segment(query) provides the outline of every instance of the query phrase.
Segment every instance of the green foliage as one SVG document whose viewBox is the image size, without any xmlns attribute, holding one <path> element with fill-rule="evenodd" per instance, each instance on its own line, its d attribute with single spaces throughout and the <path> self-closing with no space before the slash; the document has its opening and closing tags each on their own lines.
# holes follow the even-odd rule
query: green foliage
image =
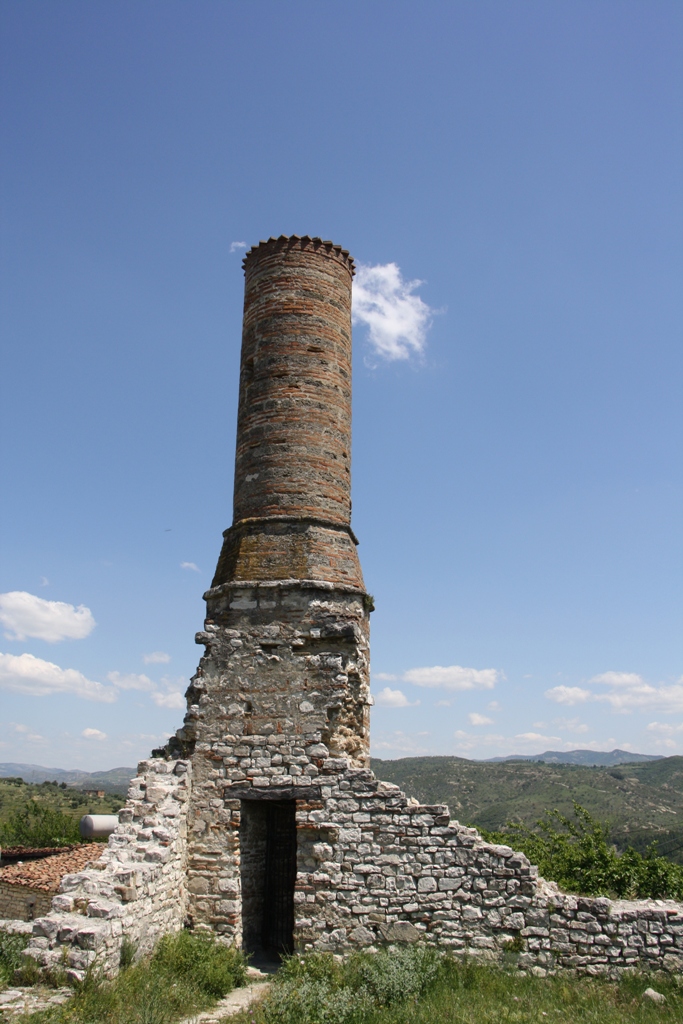
<svg viewBox="0 0 683 1024">
<path fill-rule="evenodd" d="M 22 953 L 28 942 L 28 937 L 20 934 L 14 935 L 0 930 L 0 988 L 11 983 L 15 971 L 21 967 L 24 959 Z"/>
<path fill-rule="evenodd" d="M 125 955 L 130 964 L 112 980 L 105 979 L 95 970 L 89 971 L 83 982 L 77 985 L 73 998 L 65 1004 L 25 1018 L 33 1024 L 170 1024 L 208 1008 L 234 987 L 243 983 L 246 971 L 245 958 L 241 952 L 224 946 L 207 936 L 183 932 L 161 938 L 152 956 L 130 963 L 135 948 L 130 945 Z"/>
<path fill-rule="evenodd" d="M 373 953 L 354 953 L 340 965 L 329 952 L 292 956 L 285 961 L 268 996 L 258 1008 L 261 1024 L 363 1024 L 379 1007 L 396 1005 L 408 998 L 415 998 L 436 981 L 445 961 L 444 954 L 426 946 L 418 945 Z"/>
<path fill-rule="evenodd" d="M 11 813 L 6 821 L 0 824 L 0 845 L 9 846 L 44 847 L 55 847 L 75 844 L 81 842 L 78 825 L 74 818 L 50 807 L 31 800 L 22 807 Z"/>
<path fill-rule="evenodd" d="M 263 1024 L 364 1024 L 374 1007 L 373 1001 L 368 993 L 341 986 L 333 986 L 322 980 L 304 978 L 297 981 L 292 980 L 274 986 L 258 1009 L 259 1017 Z"/>
<path fill-rule="evenodd" d="M 330 952 L 312 952 L 304 955 L 296 954 L 285 958 L 275 980 L 280 985 L 291 981 L 296 982 L 306 980 L 325 983 L 331 987 L 338 987 L 342 982 L 342 971 L 341 966 Z"/>
<path fill-rule="evenodd" d="M 228 947 L 216 941 L 212 934 L 183 932 L 163 937 L 158 944 L 152 957 L 152 967 L 176 979 L 191 982 L 210 997 L 221 998 L 235 987 L 243 984 L 246 976 L 246 960 L 243 953 L 234 947 Z"/>
<path fill-rule="evenodd" d="M 489 841 L 506 843 L 524 852 L 533 864 L 537 864 L 541 875 L 556 882 L 563 889 L 585 895 L 604 895 L 627 899 L 658 898 L 683 899 L 683 867 L 658 856 L 654 845 L 647 850 L 644 856 L 629 847 L 620 855 L 609 842 L 609 826 L 595 820 L 587 810 L 575 802 L 573 820 L 556 810 L 545 813 L 532 827 L 517 823 L 508 823 L 504 832 L 483 834 Z"/>
<path fill-rule="evenodd" d="M 469 957 L 462 961 L 419 945 L 371 953 L 356 953 L 341 964 L 329 954 L 306 954 L 288 958 L 264 1000 L 231 1019 L 231 1024 L 526 1024 L 552 1021 L 556 1024 L 623 1024 L 629 1022 L 679 1021 L 683 1019 L 683 981 L 674 977 L 631 974 L 618 982 L 559 974 L 555 977 L 539 978 L 484 965 Z M 651 985 L 666 996 L 666 1004 L 657 1005 L 642 1000 L 642 993 Z M 385 981 L 392 973 L 391 961 L 395 961 L 396 978 L 402 977 L 406 988 Z"/>
<path fill-rule="evenodd" d="M 373 955 L 354 953 L 347 961 L 344 968 L 344 981 L 354 989 L 367 991 L 376 1003 L 381 1006 L 391 1005 L 404 999 L 417 997 L 430 986 L 438 976 L 444 961 L 444 955 L 433 948 L 419 944 L 390 950 L 382 950 Z"/>
<path fill-rule="evenodd" d="M 42 846 L 46 844 L 20 841 L 14 837 L 10 824 L 20 816 L 25 815 L 27 804 L 34 808 L 45 808 L 52 812 L 63 815 L 74 824 L 69 828 L 70 842 L 80 842 L 81 838 L 78 832 L 78 823 L 82 815 L 88 813 L 116 813 L 124 803 L 123 797 L 110 793 L 101 798 L 97 798 L 70 787 L 54 782 L 35 784 L 27 784 L 20 778 L 0 778 L 0 845 L 25 845 Z"/>
<path fill-rule="evenodd" d="M 137 945 L 126 936 L 124 936 L 121 947 L 119 961 L 120 968 L 124 970 L 128 968 L 133 964 L 137 950 Z"/>
</svg>

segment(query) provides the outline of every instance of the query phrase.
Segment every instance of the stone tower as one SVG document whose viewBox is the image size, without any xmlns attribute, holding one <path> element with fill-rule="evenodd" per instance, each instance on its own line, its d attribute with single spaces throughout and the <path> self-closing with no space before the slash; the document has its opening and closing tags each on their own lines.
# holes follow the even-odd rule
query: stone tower
<svg viewBox="0 0 683 1024">
<path fill-rule="evenodd" d="M 177 736 L 178 752 L 192 753 L 193 785 L 188 828 L 190 918 L 242 941 L 249 948 L 292 949 L 294 925 L 293 892 L 304 832 L 296 835 L 296 815 L 321 797 L 319 778 L 322 766 L 340 758 L 337 767 L 367 769 L 369 759 L 369 599 L 366 593 L 350 523 L 351 389 L 351 289 L 354 261 L 341 247 L 319 239 L 281 236 L 253 247 L 245 257 L 245 294 L 232 527 L 227 530 L 211 589 L 206 594 L 206 629 L 196 637 L 207 649 L 188 693 L 189 711 Z"/>
<path fill-rule="evenodd" d="M 118 970 L 124 937 L 148 953 L 161 935 L 187 926 L 208 929 L 256 954 L 317 949 L 343 953 L 353 948 L 422 940 L 461 955 L 507 960 L 516 949 L 520 968 L 542 973 L 562 967 L 610 976 L 638 966 L 683 971 L 683 904 L 660 900 L 631 903 L 568 895 L 542 880 L 522 852 L 484 842 L 476 831 L 451 820 L 446 805 L 421 805 L 394 786 L 377 780 L 369 767 L 369 599 L 364 587 L 350 523 L 351 284 L 354 264 L 347 251 L 316 238 L 280 237 L 257 245 L 247 255 L 233 525 L 227 531 L 207 604 L 206 628 L 195 637 L 206 649 L 188 689 L 185 723 L 167 745 L 140 764 L 115 831 L 97 863 L 63 878 L 49 914 L 35 921 L 27 954 L 42 966 L 81 979 L 94 963 L 111 974 Z"/>
</svg>

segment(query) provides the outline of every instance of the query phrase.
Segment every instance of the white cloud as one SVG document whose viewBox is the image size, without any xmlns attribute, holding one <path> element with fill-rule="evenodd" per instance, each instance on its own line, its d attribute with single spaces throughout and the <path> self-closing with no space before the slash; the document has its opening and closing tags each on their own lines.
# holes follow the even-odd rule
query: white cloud
<svg viewBox="0 0 683 1024">
<path fill-rule="evenodd" d="M 376 704 L 379 706 L 395 708 L 399 708 L 415 706 L 421 702 L 418 701 L 410 702 L 403 692 L 399 689 L 394 690 L 385 686 L 375 698 Z"/>
<path fill-rule="evenodd" d="M 446 667 L 440 666 L 425 667 L 412 669 L 403 674 L 402 680 L 417 686 L 432 688 L 441 688 L 454 691 L 465 691 L 475 689 L 493 689 L 502 675 L 495 669 L 478 670 L 455 665 Z"/>
<path fill-rule="evenodd" d="M 659 733 L 666 735 L 672 735 L 676 733 L 683 732 L 683 723 L 676 725 L 654 721 L 654 722 L 649 723 L 647 727 L 648 731 Z"/>
<path fill-rule="evenodd" d="M 20 723 L 14 723 L 13 725 L 14 731 L 20 734 L 27 740 L 31 742 L 43 742 L 45 737 L 31 731 L 30 727 Z"/>
<path fill-rule="evenodd" d="M 95 739 L 101 741 L 107 739 L 107 734 L 95 728 L 85 728 L 81 734 L 83 738 L 90 739 Z"/>
<path fill-rule="evenodd" d="M 669 751 L 675 751 L 680 749 L 683 738 L 680 734 L 683 733 L 683 723 L 676 725 L 654 721 L 648 724 L 647 730 L 657 736 L 655 743 L 658 748 Z"/>
<path fill-rule="evenodd" d="M 10 639 L 21 640 L 31 637 L 53 643 L 68 639 L 81 639 L 89 635 L 96 625 L 90 609 L 83 605 L 77 607 L 63 602 L 45 600 L 27 592 L 16 591 L 0 594 L 0 621 L 8 631 L 5 635 Z"/>
<path fill-rule="evenodd" d="M 43 587 L 48 586 L 50 581 L 47 577 L 43 576 L 41 576 L 40 581 L 40 586 Z"/>
<path fill-rule="evenodd" d="M 493 724 L 493 720 L 481 714 L 473 712 L 468 715 L 469 720 L 472 726 L 480 726 Z"/>
<path fill-rule="evenodd" d="M 610 671 L 591 678 L 588 683 L 608 687 L 608 692 L 598 692 L 580 687 L 557 686 L 545 692 L 547 698 L 561 704 L 569 706 L 590 701 L 610 704 L 614 711 L 626 714 L 635 710 L 648 709 L 656 709 L 666 713 L 683 713 L 683 677 L 674 684 L 654 686 L 635 673 L 614 672 Z"/>
<path fill-rule="evenodd" d="M 186 700 L 184 694 L 187 684 L 187 680 L 182 677 L 178 677 L 172 678 L 165 676 L 161 680 L 161 684 L 165 692 L 156 690 L 150 694 L 151 700 L 160 708 L 175 709 L 185 709 L 186 705 Z"/>
<path fill-rule="evenodd" d="M 372 672 L 372 678 L 377 680 L 390 682 L 395 681 L 399 678 L 396 675 L 387 673 L 376 673 Z"/>
<path fill-rule="evenodd" d="M 374 266 L 358 265 L 353 287 L 353 320 L 368 327 L 368 336 L 374 355 L 389 361 L 404 360 L 414 355 L 419 356 L 424 352 L 427 332 L 434 312 L 414 291 L 424 282 L 418 280 L 404 281 L 399 267 L 394 263 Z"/>
<path fill-rule="evenodd" d="M 643 682 L 642 677 L 635 673 L 627 673 L 611 671 L 591 677 L 590 683 L 600 683 L 616 687 L 629 687 L 640 686 Z"/>
<path fill-rule="evenodd" d="M 230 246 L 230 253 L 234 253 L 247 248 L 246 243 L 241 241 L 233 241 Z"/>
<path fill-rule="evenodd" d="M 107 678 L 117 689 L 124 690 L 148 691 L 156 689 L 156 684 L 144 674 L 125 673 L 121 673 L 117 671 L 112 671 L 107 674 Z"/>
<path fill-rule="evenodd" d="M 201 571 L 195 563 L 191 562 L 181 562 L 179 566 L 183 569 L 189 570 L 200 573 Z"/>
<path fill-rule="evenodd" d="M 156 703 L 157 707 L 171 709 L 184 709 L 186 705 L 186 701 L 182 693 L 177 691 L 167 693 L 155 692 L 151 693 L 151 699 Z"/>
<path fill-rule="evenodd" d="M 55 664 L 26 653 L 18 656 L 0 653 L 0 688 L 32 696 L 43 696 L 59 693 L 71 694 L 84 699 L 111 703 L 117 699 L 116 690 L 112 687 L 106 687 L 102 683 L 90 680 L 77 670 L 61 668 Z"/>
<path fill-rule="evenodd" d="M 143 662 L 146 664 L 168 664 L 171 660 L 171 656 L 165 652 L 159 651 L 155 651 L 144 655 L 143 656 Z"/>
<path fill-rule="evenodd" d="M 629 713 L 635 710 L 649 708 L 671 713 L 683 713 L 683 678 L 670 685 L 653 686 L 645 681 L 642 677 L 634 673 L 607 672 L 593 678 L 589 682 L 606 685 L 611 688 L 608 693 L 596 695 L 595 700 L 608 702 L 616 712 Z"/>
<path fill-rule="evenodd" d="M 567 718 L 557 718 L 553 719 L 553 724 L 557 725 L 559 728 L 571 733 L 578 734 L 584 734 L 589 731 L 589 726 L 586 724 L 581 722 L 579 718 L 576 717 L 571 719 Z"/>
<path fill-rule="evenodd" d="M 559 704 L 569 706 L 573 706 L 578 703 L 583 703 L 592 699 L 593 695 L 591 691 L 578 687 L 569 687 L 562 685 L 545 691 L 545 697 Z"/>
<path fill-rule="evenodd" d="M 495 752 L 495 756 L 504 756 L 508 754 L 530 754 L 543 752 L 540 748 L 560 744 L 560 749 L 570 749 L 571 745 L 566 743 L 562 744 L 559 737 L 547 736 L 534 732 L 521 733 L 513 737 L 507 737 L 501 734 L 488 733 L 483 735 L 469 733 L 459 729 L 454 735 L 456 740 L 456 749 L 465 754 L 477 748 L 483 751 Z"/>
<path fill-rule="evenodd" d="M 373 752 L 393 752 L 406 755 L 413 755 L 417 756 L 429 753 L 429 749 L 423 745 L 423 740 L 430 734 L 425 732 L 414 734 L 406 734 L 400 730 L 390 733 L 380 734 L 373 744 Z"/>
<path fill-rule="evenodd" d="M 502 708 L 498 701 L 494 700 L 487 704 L 487 709 L 493 711 L 498 711 Z"/>
<path fill-rule="evenodd" d="M 546 736 L 536 732 L 529 732 L 525 733 L 515 735 L 515 740 L 521 741 L 526 744 L 541 744 L 562 743 L 561 738 L 557 736 Z"/>
</svg>

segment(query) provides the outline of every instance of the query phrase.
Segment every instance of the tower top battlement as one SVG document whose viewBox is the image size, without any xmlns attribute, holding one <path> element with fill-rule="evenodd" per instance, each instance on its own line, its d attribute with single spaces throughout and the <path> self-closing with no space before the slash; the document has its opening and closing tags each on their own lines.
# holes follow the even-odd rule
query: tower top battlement
<svg viewBox="0 0 683 1024">
<path fill-rule="evenodd" d="M 338 259 L 341 263 L 346 265 L 352 277 L 355 275 L 355 261 L 347 250 L 329 240 L 324 240 L 316 236 L 281 235 L 276 238 L 272 236 L 267 240 L 262 240 L 248 250 L 243 259 L 242 265 L 246 272 L 248 265 L 252 263 L 254 259 L 263 255 L 266 251 L 277 253 L 287 249 L 311 250 L 316 252 L 322 249 L 328 256 Z"/>
</svg>

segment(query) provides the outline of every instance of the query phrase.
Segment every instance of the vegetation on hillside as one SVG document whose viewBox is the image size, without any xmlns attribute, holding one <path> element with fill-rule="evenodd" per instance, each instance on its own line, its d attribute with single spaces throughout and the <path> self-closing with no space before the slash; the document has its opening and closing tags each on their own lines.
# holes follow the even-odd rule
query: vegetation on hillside
<svg viewBox="0 0 683 1024">
<path fill-rule="evenodd" d="M 73 817 L 45 805 L 30 800 L 25 806 L 10 813 L 6 821 L 0 824 L 0 846 L 15 847 L 51 848 L 71 845 L 81 842 L 78 823 Z"/>
<path fill-rule="evenodd" d="M 579 894 L 633 899 L 654 898 L 683 899 L 683 867 L 657 855 L 654 845 L 643 855 L 629 847 L 621 854 L 609 843 L 609 827 L 595 820 L 586 809 L 575 803 L 573 817 L 569 818 L 556 810 L 547 812 L 532 827 L 512 822 L 502 831 L 495 833 L 482 831 L 484 838 L 496 843 L 504 843 L 524 852 L 533 864 L 537 865 L 542 876 L 557 883 L 565 891 Z"/>
<path fill-rule="evenodd" d="M 393 760 L 373 760 L 371 766 L 379 778 L 398 784 L 407 794 L 427 803 L 447 803 L 453 817 L 491 831 L 500 831 L 511 819 L 530 828 L 549 810 L 555 808 L 563 815 L 571 817 L 575 800 L 597 820 L 610 822 L 610 840 L 621 852 L 630 847 L 642 854 L 657 840 L 657 853 L 683 865 L 683 757 L 677 756 L 649 762 L 601 768 L 524 762 L 487 763 L 470 761 L 455 757 L 422 757 Z"/>
<path fill-rule="evenodd" d="M 116 813 L 124 803 L 123 797 L 109 794 L 101 799 L 53 782 L 29 784 L 18 778 L 0 778 L 0 846 L 9 847 L 16 846 L 39 847 L 63 846 L 82 841 L 77 827 L 80 819 L 86 813 L 106 814 Z"/>
</svg>

